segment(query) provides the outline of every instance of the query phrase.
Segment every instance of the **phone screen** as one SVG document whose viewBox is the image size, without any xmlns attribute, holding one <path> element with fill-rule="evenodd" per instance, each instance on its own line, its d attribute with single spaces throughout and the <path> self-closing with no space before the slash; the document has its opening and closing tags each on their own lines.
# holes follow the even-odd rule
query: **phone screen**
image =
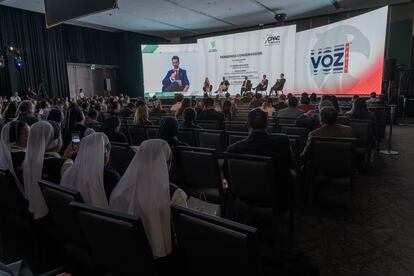
<svg viewBox="0 0 414 276">
<path fill-rule="evenodd" d="M 80 133 L 78 132 L 73 132 L 72 135 L 72 144 L 75 145 L 79 145 L 80 143 Z"/>
</svg>

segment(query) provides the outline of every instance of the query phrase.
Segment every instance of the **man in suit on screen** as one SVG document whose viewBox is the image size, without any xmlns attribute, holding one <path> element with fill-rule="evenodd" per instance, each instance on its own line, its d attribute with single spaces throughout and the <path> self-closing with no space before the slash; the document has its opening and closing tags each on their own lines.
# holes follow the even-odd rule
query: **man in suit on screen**
<svg viewBox="0 0 414 276">
<path fill-rule="evenodd" d="M 171 92 L 180 91 L 187 92 L 190 84 L 187 75 L 186 70 L 179 68 L 180 61 L 178 56 L 174 56 L 173 55 L 172 60 L 173 69 L 168 71 L 162 82 L 163 88 L 162 86 L 162 91 L 165 92 Z"/>
</svg>

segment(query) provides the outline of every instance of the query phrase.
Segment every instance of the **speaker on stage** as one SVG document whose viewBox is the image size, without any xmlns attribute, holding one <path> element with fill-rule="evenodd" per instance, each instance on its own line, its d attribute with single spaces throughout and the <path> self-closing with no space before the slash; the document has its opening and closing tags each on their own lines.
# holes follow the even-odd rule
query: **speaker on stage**
<svg viewBox="0 0 414 276">
<path fill-rule="evenodd" d="M 394 58 L 387 58 L 385 61 L 384 65 L 384 69 L 383 80 L 386 81 L 394 81 L 395 79 L 396 63 L 396 59 Z"/>
<path fill-rule="evenodd" d="M 104 78 L 104 87 L 105 91 L 111 91 L 111 80 L 110 78 L 106 78 L 105 80 Z"/>
</svg>

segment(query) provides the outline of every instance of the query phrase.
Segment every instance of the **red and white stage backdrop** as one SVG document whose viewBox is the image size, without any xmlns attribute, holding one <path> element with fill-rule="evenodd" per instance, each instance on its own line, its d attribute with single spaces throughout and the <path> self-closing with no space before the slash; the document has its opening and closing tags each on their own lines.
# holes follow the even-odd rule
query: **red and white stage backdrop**
<svg viewBox="0 0 414 276">
<path fill-rule="evenodd" d="M 319 94 L 336 94 L 343 95 L 368 94 L 373 91 L 377 92 L 381 91 L 383 68 L 388 7 L 384 7 L 365 14 L 335 23 L 317 28 L 297 33 L 296 40 L 295 93 L 312 92 Z"/>
</svg>

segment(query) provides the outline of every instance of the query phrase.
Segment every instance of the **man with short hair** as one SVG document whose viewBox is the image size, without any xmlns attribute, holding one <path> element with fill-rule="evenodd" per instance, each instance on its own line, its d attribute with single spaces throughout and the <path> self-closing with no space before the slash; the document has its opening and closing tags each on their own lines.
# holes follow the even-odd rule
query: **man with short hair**
<svg viewBox="0 0 414 276">
<path fill-rule="evenodd" d="M 348 126 L 337 124 L 338 114 L 337 110 L 333 107 L 328 106 L 320 109 L 320 121 L 321 127 L 318 128 L 309 133 L 306 147 L 302 153 L 303 156 L 306 155 L 309 150 L 312 141 L 312 137 L 319 136 L 326 137 L 351 138 L 353 137 L 352 128 Z"/>
<path fill-rule="evenodd" d="M 173 69 L 169 70 L 166 75 L 162 81 L 162 86 L 163 84 L 162 91 L 165 92 L 176 91 L 180 91 L 187 92 L 189 88 L 190 83 L 188 79 L 186 70 L 183 69 L 179 67 L 180 63 L 179 57 L 177 56 L 173 56 L 172 59 L 172 63 Z"/>
<path fill-rule="evenodd" d="M 212 98 L 205 98 L 204 101 L 204 109 L 203 113 L 199 115 L 198 120 L 213 120 L 218 121 L 218 125 L 219 129 L 224 129 L 224 122 L 225 118 L 223 113 L 222 112 L 218 112 L 215 110 L 214 99 Z"/>
<path fill-rule="evenodd" d="M 18 114 L 19 114 L 16 120 L 22 121 L 27 123 L 30 126 L 35 123 L 39 121 L 38 120 L 35 116 L 35 112 L 33 104 L 29 100 L 25 100 L 20 103 L 18 110 Z"/>
<path fill-rule="evenodd" d="M 370 93 L 370 97 L 366 102 L 366 104 L 369 105 L 377 102 L 378 100 L 376 92 L 372 92 Z"/>
<path fill-rule="evenodd" d="M 99 122 L 97 120 L 98 116 L 98 112 L 94 109 L 90 109 L 87 114 L 86 118 L 85 119 L 85 125 L 94 124 L 99 124 Z"/>
<path fill-rule="evenodd" d="M 298 103 L 298 99 L 295 97 L 293 96 L 288 99 L 288 107 L 280 110 L 277 115 L 278 117 L 289 118 L 296 118 L 303 114 L 305 112 L 302 110 L 297 108 Z"/>
<path fill-rule="evenodd" d="M 248 118 L 249 136 L 245 139 L 237 142 L 229 146 L 226 151 L 230 153 L 248 154 L 262 156 L 268 156 L 274 158 L 275 164 L 275 178 L 279 185 L 279 201 L 284 207 L 288 203 L 292 195 L 292 178 L 290 170 L 290 166 L 292 161 L 292 156 L 289 139 L 287 135 L 270 135 L 267 133 L 268 121 L 268 114 L 259 108 L 255 108 L 248 113 Z"/>
</svg>

